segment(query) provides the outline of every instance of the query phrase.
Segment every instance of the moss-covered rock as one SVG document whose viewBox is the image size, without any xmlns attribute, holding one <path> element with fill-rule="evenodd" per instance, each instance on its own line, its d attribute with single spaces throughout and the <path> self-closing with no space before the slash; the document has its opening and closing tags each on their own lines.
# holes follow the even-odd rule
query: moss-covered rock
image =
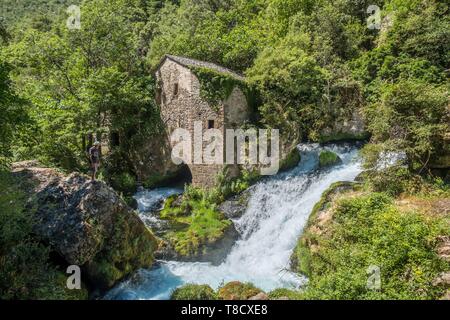
<svg viewBox="0 0 450 320">
<path fill-rule="evenodd" d="M 67 288 L 67 277 L 66 270 L 52 259 L 52 253 L 49 247 L 45 245 L 37 235 L 33 233 L 33 213 L 26 209 L 28 198 L 26 190 L 34 187 L 28 180 L 18 179 L 9 171 L 0 169 L 0 277 L 0 300 L 83 300 L 88 298 L 88 293 L 84 285 L 79 289 L 71 290 Z"/>
<path fill-rule="evenodd" d="M 218 295 L 219 299 L 224 300 L 247 300 L 257 295 L 263 291 L 250 283 L 242 283 L 238 281 L 234 281 L 226 284 L 218 290 Z"/>
<path fill-rule="evenodd" d="M 153 254 L 157 249 L 157 242 L 151 231 L 146 227 L 136 215 L 132 214 L 129 216 L 118 216 L 114 224 L 114 230 L 100 252 L 96 254 L 93 260 L 89 261 L 85 264 L 85 269 L 94 283 L 101 288 L 110 288 L 118 281 L 140 268 L 150 267 L 154 262 Z"/>
<path fill-rule="evenodd" d="M 322 168 L 332 166 L 341 163 L 342 161 L 339 156 L 335 153 L 331 151 L 326 150 L 321 152 L 319 156 L 319 166 Z"/>
<path fill-rule="evenodd" d="M 307 276 L 310 276 L 311 250 L 311 245 L 313 248 L 317 241 L 317 233 L 313 231 L 313 226 L 316 225 L 320 214 L 323 219 L 328 219 L 327 212 L 330 209 L 332 200 L 338 195 L 351 190 L 355 190 L 359 188 L 359 184 L 348 182 L 336 182 L 329 187 L 322 195 L 318 203 L 316 203 L 309 217 L 303 233 L 298 242 L 291 257 L 291 268 L 294 270 Z"/>
<path fill-rule="evenodd" d="M 206 285 L 187 284 L 174 290 L 171 296 L 171 300 L 217 300 L 218 298 L 216 293 L 210 286 Z"/>
<path fill-rule="evenodd" d="M 170 197 L 165 202 L 164 207 L 160 213 L 160 217 L 168 222 L 170 229 L 160 236 L 164 241 L 157 254 L 157 258 L 184 261 L 201 261 L 210 262 L 216 265 L 221 263 L 227 255 L 231 249 L 239 235 L 231 221 L 224 216 L 224 214 L 217 209 L 215 204 L 207 200 L 203 195 L 198 197 L 186 195 Z"/>
<path fill-rule="evenodd" d="M 281 162 L 280 167 L 280 171 L 286 171 L 296 167 L 301 160 L 300 151 L 296 148 L 292 149 Z"/>
<path fill-rule="evenodd" d="M 72 174 L 67 177 L 53 169 L 34 167 L 23 168 L 16 166 L 14 173 L 16 178 L 30 182 L 32 186 L 26 190 L 29 197 L 27 210 L 34 215 L 33 232 L 55 252 L 69 265 L 77 265 L 81 267 L 83 276 L 89 287 L 102 290 L 110 288 L 118 281 L 140 268 L 149 267 L 153 264 L 153 254 L 157 247 L 157 242 L 151 231 L 147 228 L 132 209 L 128 207 L 119 195 L 112 189 L 102 182 L 92 181 L 83 175 Z"/>
</svg>

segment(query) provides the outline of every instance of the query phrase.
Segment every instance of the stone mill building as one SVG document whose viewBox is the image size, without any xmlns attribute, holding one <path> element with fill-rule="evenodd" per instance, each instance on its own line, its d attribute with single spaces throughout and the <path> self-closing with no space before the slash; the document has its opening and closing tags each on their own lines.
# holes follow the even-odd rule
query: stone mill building
<svg viewBox="0 0 450 320">
<path fill-rule="evenodd" d="M 213 106 L 207 99 L 202 98 L 202 82 L 196 74 L 196 70 L 209 70 L 220 75 L 243 82 L 244 78 L 240 75 L 228 69 L 215 64 L 177 56 L 165 55 L 156 69 L 157 89 L 156 99 L 160 107 L 162 120 L 165 123 L 169 139 L 175 129 L 180 128 L 188 130 L 193 137 L 194 129 L 194 123 L 200 121 L 203 129 L 219 129 L 225 137 L 225 130 L 239 128 L 251 116 L 246 96 L 240 86 L 234 86 L 227 97 Z M 188 164 L 192 177 L 193 186 L 208 188 L 215 185 L 217 174 L 223 170 L 224 165 L 212 164 Z M 237 165 L 231 165 L 229 171 L 233 174 L 237 174 Z"/>
</svg>

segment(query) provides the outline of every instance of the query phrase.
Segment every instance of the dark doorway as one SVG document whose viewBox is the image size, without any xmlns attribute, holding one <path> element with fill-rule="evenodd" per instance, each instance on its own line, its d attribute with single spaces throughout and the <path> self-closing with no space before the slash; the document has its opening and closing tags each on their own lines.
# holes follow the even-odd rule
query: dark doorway
<svg viewBox="0 0 450 320">
<path fill-rule="evenodd" d="M 111 145 L 112 147 L 116 147 L 120 145 L 120 137 L 118 132 L 111 132 L 111 136 L 110 137 L 111 141 Z"/>
</svg>

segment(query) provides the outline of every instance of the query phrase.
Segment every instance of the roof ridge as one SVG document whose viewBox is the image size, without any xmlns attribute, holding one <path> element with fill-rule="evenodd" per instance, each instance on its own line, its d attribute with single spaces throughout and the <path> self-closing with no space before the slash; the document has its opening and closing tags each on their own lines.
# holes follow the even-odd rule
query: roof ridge
<svg viewBox="0 0 450 320">
<path fill-rule="evenodd" d="M 202 67 L 211 69 L 224 74 L 227 74 L 239 80 L 244 81 L 245 77 L 230 69 L 222 66 L 218 64 L 187 57 L 166 54 L 162 59 L 157 68 L 158 69 L 167 58 L 168 58 L 175 62 L 188 68 L 193 67 Z"/>
</svg>

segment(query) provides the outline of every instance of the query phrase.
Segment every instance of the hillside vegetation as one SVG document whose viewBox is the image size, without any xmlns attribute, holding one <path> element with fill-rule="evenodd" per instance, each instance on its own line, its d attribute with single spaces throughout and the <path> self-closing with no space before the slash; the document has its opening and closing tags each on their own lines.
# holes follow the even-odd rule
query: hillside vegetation
<svg viewBox="0 0 450 320">
<path fill-rule="evenodd" d="M 16 91 L 29 103 L 26 112 L 29 122 L 17 131 L 11 150 L 13 159 L 37 158 L 43 162 L 70 170 L 86 168 L 85 135 L 91 132 L 98 136 L 114 130 L 121 142 L 109 158 L 106 175 L 135 174 L 133 154 L 140 150 L 148 137 L 162 131 L 155 104 L 151 70 L 165 53 L 176 54 L 218 63 L 247 75 L 248 84 L 259 92 L 258 115 L 259 125 L 279 128 L 285 141 L 325 141 L 364 137 L 341 131 L 342 124 L 352 120 L 357 113 L 364 117 L 373 142 L 366 152 L 368 160 L 376 159 L 377 155 L 394 150 L 406 152 L 408 169 L 421 174 L 443 159 L 448 151 L 448 114 L 449 18 L 447 2 L 437 0 L 379 1 L 382 22 L 379 29 L 368 29 L 367 2 L 346 0 L 326 1 L 292 0 L 287 1 L 269 0 L 192 1 L 85 0 L 81 6 L 81 30 L 67 30 L 66 15 L 36 17 L 35 21 L 23 20 L 19 29 L 10 30 L 9 43 L 2 51 L 2 60 L 8 64 Z"/>
<path fill-rule="evenodd" d="M 68 1 L 24 1 L 2 0 L 0 28 L 0 172 L 2 176 L 0 195 L 2 244 L 0 262 L 12 264 L 1 269 L 2 298 L 30 298 L 44 292 L 43 297 L 65 296 L 62 292 L 53 292 L 51 286 L 33 287 L 34 282 L 53 283 L 59 272 L 47 266 L 48 251 L 30 238 L 29 223 L 24 215 L 23 204 L 7 181 L 11 162 L 32 159 L 66 172 L 87 172 L 89 167 L 86 151 L 95 138 L 112 141 L 108 155 L 103 160 L 99 178 L 123 192 L 132 193 L 142 167 L 159 164 L 158 171 L 152 167 L 152 181 L 163 181 L 168 171 L 155 155 L 162 147 L 164 128 L 154 96 L 156 85 L 152 71 L 164 54 L 180 55 L 220 64 L 246 76 L 245 86 L 254 94 L 255 126 L 279 129 L 284 143 L 321 142 L 364 139 L 368 142 L 363 149 L 366 190 L 354 199 L 344 200 L 336 205 L 336 221 L 319 249 L 320 258 L 312 257 L 310 271 L 312 281 L 305 298 L 439 298 L 444 289 L 429 286 L 433 277 L 447 267 L 431 253 L 436 236 L 449 236 L 444 216 L 423 214 L 420 209 L 404 210 L 396 203 L 403 197 L 434 197 L 431 201 L 447 199 L 450 162 L 449 72 L 450 66 L 450 18 L 448 0 L 378 0 L 376 4 L 381 8 L 379 26 L 374 28 L 367 10 L 372 1 L 356 0 L 87 0 L 81 1 L 81 30 L 69 30 L 66 26 Z M 176 209 L 170 211 L 175 220 L 186 220 L 186 229 L 173 234 L 173 241 L 181 252 L 197 252 L 198 244 L 221 235 L 229 223 L 215 212 L 216 201 L 207 201 L 203 196 L 188 203 L 194 210 L 180 217 Z M 387 268 L 386 292 L 368 293 L 362 289 L 363 264 L 379 261 Z M 244 190 L 254 180 L 244 176 L 215 193 L 214 198 L 222 200 L 228 195 Z M 32 275 L 12 271 L 25 258 L 37 262 Z M 215 98 L 230 91 L 228 87 L 216 93 L 212 87 L 201 88 L 205 97 Z"/>
<path fill-rule="evenodd" d="M 76 5 L 82 2 L 80 0 L 2 0 L 2 4 L 0 6 L 0 17 L 2 17 L 7 24 L 12 25 L 19 22 L 24 19 L 33 19 L 33 17 L 46 16 L 51 17 L 64 14 L 67 9 L 70 5 Z"/>
</svg>

